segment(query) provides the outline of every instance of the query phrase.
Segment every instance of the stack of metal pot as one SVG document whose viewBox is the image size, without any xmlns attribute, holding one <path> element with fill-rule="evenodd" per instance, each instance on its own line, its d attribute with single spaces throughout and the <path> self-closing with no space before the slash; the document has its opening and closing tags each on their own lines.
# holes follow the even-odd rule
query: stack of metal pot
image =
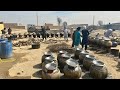
<svg viewBox="0 0 120 90">
<path fill-rule="evenodd" d="M 60 79 L 60 70 L 58 68 L 58 64 L 56 60 L 54 58 L 52 53 L 50 52 L 45 52 L 43 56 L 42 57 L 42 78 L 45 79 Z"/>
</svg>

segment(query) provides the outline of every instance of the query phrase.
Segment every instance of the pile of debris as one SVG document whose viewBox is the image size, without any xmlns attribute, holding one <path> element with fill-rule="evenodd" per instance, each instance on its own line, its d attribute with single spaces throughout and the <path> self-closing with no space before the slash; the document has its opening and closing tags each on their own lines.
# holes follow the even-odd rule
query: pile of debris
<svg viewBox="0 0 120 90">
<path fill-rule="evenodd" d="M 71 46 L 65 43 L 60 43 L 62 44 L 58 44 L 50 45 L 46 48 L 48 49 L 52 52 L 56 52 L 55 53 L 59 51 L 60 50 L 67 49 L 71 48 Z"/>
<path fill-rule="evenodd" d="M 56 43 L 59 41 L 56 40 L 50 39 L 44 42 L 46 44 L 50 44 L 53 43 L 51 44 Z"/>
<path fill-rule="evenodd" d="M 18 41 L 20 42 L 13 43 L 14 48 L 15 47 L 26 46 L 31 45 L 31 42 L 27 41 Z"/>
<path fill-rule="evenodd" d="M 14 47 L 26 46 L 31 45 L 34 43 L 40 43 L 42 41 L 39 39 L 32 38 L 26 41 L 21 41 L 14 43 L 13 44 Z"/>
</svg>

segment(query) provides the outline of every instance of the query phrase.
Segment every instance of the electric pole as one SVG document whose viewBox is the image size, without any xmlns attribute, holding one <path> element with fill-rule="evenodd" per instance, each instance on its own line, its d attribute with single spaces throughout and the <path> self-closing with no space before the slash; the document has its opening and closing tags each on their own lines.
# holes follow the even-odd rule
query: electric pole
<svg viewBox="0 0 120 90">
<path fill-rule="evenodd" d="M 38 26 L 38 12 L 36 12 L 37 22 L 37 28 Z"/>
<path fill-rule="evenodd" d="M 93 30 L 94 28 L 94 24 L 95 16 L 93 16 Z"/>
</svg>

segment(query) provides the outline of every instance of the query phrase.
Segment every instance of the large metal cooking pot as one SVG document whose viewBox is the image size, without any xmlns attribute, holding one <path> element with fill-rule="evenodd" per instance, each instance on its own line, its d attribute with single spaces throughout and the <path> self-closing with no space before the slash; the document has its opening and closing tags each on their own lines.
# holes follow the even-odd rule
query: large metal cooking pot
<svg viewBox="0 0 120 90">
<path fill-rule="evenodd" d="M 69 54 L 65 53 L 66 54 L 63 54 L 59 57 L 58 62 L 59 69 L 60 69 L 62 73 L 63 71 L 63 69 L 66 64 L 66 60 L 68 60 L 71 56 Z"/>
<path fill-rule="evenodd" d="M 45 60 L 45 58 L 50 56 L 53 57 L 53 54 L 50 52 L 45 52 L 43 56 L 42 57 L 42 64 Z"/>
<path fill-rule="evenodd" d="M 56 64 L 54 63 L 49 63 L 45 65 L 45 71 L 42 71 L 42 78 L 45 79 L 60 79 L 60 70 L 58 69 Z"/>
<path fill-rule="evenodd" d="M 32 43 L 32 49 L 39 49 L 40 47 L 40 43 Z"/>
<path fill-rule="evenodd" d="M 66 64 L 63 71 L 64 71 L 64 76 L 68 78 L 75 79 L 77 79 L 81 77 L 82 73 L 82 71 L 80 67 L 78 62 L 76 60 L 72 59 L 68 59 L 66 62 Z"/>
<path fill-rule="evenodd" d="M 83 63 L 83 61 L 86 55 L 89 55 L 89 52 L 85 51 L 81 51 L 79 57 L 79 61 L 82 65 Z"/>
<path fill-rule="evenodd" d="M 94 60 L 96 60 L 95 56 L 91 55 L 86 55 L 84 60 L 83 61 L 83 67 L 87 70 L 89 70 L 91 65 L 92 65 Z"/>
<path fill-rule="evenodd" d="M 75 58 L 78 59 L 79 59 L 80 52 L 84 50 L 81 50 L 83 49 L 77 48 L 75 52 Z"/>
<path fill-rule="evenodd" d="M 95 60 L 91 66 L 90 69 L 90 75 L 92 78 L 99 79 L 103 79 L 107 78 L 108 74 L 108 72 L 107 68 L 103 62 Z"/>
<path fill-rule="evenodd" d="M 42 70 L 45 70 L 45 65 L 52 62 L 57 64 L 58 66 L 56 59 L 55 61 L 53 56 L 49 56 L 48 58 L 47 56 L 42 64 Z"/>
</svg>

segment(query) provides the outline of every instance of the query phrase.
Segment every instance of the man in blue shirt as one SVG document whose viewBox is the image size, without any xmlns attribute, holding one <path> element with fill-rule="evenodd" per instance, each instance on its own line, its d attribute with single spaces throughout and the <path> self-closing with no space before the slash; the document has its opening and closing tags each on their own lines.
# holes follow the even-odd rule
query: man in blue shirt
<svg viewBox="0 0 120 90">
<path fill-rule="evenodd" d="M 89 32 L 86 28 L 86 26 L 84 26 L 84 29 L 82 31 L 82 47 L 83 49 L 85 44 L 85 50 L 87 50 L 88 40 Z"/>
</svg>

